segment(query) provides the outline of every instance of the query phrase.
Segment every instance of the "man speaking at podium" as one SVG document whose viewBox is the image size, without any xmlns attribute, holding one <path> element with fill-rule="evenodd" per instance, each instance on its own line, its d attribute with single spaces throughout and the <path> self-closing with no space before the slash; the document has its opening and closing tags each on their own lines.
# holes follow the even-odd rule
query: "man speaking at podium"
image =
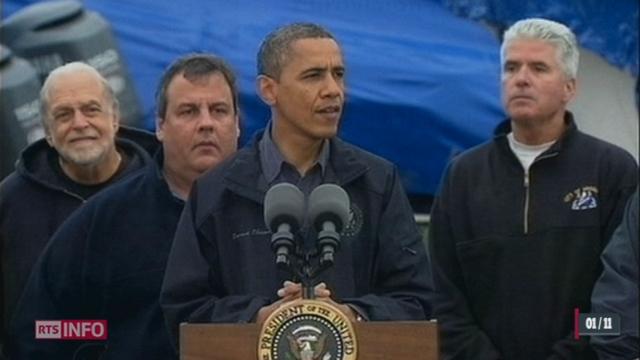
<svg viewBox="0 0 640 360">
<path fill-rule="evenodd" d="M 427 300 L 432 290 L 430 267 L 412 211 L 400 182 L 397 170 L 391 163 L 336 138 L 344 103 L 345 70 L 340 47 L 331 33 L 316 24 L 298 23 L 285 26 L 268 35 L 259 49 L 257 86 L 261 98 L 270 106 L 272 117 L 266 129 L 255 141 L 218 168 L 199 179 L 194 185 L 178 226 L 166 271 L 161 294 L 161 302 L 173 339 L 177 339 L 179 322 L 247 323 L 264 321 L 280 304 L 302 297 L 301 285 L 277 269 L 270 243 L 270 233 L 263 219 L 263 203 L 267 189 L 285 181 L 297 185 L 306 196 L 318 185 L 330 183 L 343 187 L 351 198 L 350 219 L 344 230 L 334 266 L 320 276 L 315 291 L 316 298 L 336 305 L 351 319 L 388 320 L 422 320 L 431 317 L 431 307 Z M 301 234 L 311 234 L 308 224 L 302 224 Z"/>
</svg>

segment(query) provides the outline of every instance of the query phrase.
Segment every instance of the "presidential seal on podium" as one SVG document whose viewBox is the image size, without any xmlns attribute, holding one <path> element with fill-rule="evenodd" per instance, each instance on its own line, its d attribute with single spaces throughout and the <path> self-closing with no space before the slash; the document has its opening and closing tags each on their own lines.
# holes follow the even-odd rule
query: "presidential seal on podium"
<svg viewBox="0 0 640 360">
<path fill-rule="evenodd" d="M 349 320 L 340 310 L 326 302 L 315 300 L 301 299 L 284 304 L 270 315 L 263 324 L 258 339 L 258 360 L 355 360 L 357 356 L 357 341 L 353 326 Z"/>
</svg>

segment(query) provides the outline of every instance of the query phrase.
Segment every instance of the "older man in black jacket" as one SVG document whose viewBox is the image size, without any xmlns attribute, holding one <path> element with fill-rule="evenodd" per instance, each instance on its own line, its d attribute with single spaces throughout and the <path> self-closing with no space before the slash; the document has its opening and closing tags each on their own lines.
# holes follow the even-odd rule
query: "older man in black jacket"
<svg viewBox="0 0 640 360">
<path fill-rule="evenodd" d="M 123 179 L 151 162 L 148 152 L 153 152 L 158 144 L 152 133 L 121 127 L 118 101 L 108 83 L 95 69 L 84 63 L 74 62 L 62 66 L 52 71 L 47 78 L 41 91 L 41 115 L 46 137 L 33 143 L 23 151 L 15 170 L 0 185 L 0 250 L 1 268 L 0 323 L 5 331 L 34 264 L 51 236 L 69 215 L 97 192 Z"/>
</svg>

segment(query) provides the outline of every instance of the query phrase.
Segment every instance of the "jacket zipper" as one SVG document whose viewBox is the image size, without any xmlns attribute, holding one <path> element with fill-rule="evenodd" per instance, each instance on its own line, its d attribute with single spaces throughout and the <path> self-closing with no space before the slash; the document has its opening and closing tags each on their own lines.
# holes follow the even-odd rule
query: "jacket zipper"
<svg viewBox="0 0 640 360">
<path fill-rule="evenodd" d="M 528 234 L 529 228 L 529 218 L 530 196 L 530 171 L 533 165 L 537 162 L 541 160 L 553 157 L 559 154 L 557 153 L 559 152 L 549 153 L 550 154 L 543 155 L 535 159 L 529 167 L 529 170 L 526 170 L 524 176 L 525 199 L 524 210 L 524 235 Z"/>
<path fill-rule="evenodd" d="M 530 193 L 530 186 L 529 171 L 527 170 L 524 175 L 525 200 L 524 209 L 524 235 L 528 234 L 529 209 Z"/>
</svg>

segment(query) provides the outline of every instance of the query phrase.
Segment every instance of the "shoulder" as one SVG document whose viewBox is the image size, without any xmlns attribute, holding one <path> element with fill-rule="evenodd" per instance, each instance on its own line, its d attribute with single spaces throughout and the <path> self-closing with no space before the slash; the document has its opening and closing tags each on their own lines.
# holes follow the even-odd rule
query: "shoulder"
<svg viewBox="0 0 640 360">
<path fill-rule="evenodd" d="M 6 216 L 11 214 L 10 208 L 14 207 L 16 200 L 22 202 L 27 201 L 28 198 L 23 198 L 21 201 L 18 197 L 20 193 L 24 193 L 23 189 L 26 187 L 25 180 L 15 172 L 13 172 L 0 182 L 0 224 L 5 222 Z"/>
<path fill-rule="evenodd" d="M 252 147 L 246 147 L 238 150 L 236 153 L 213 168 L 204 173 L 201 177 L 197 179 L 196 184 L 199 192 L 209 189 L 212 192 L 218 192 L 224 188 L 224 183 L 230 179 L 239 179 L 243 181 L 249 181 L 251 176 L 257 176 L 260 172 L 260 165 L 256 149 Z"/>
<path fill-rule="evenodd" d="M 343 140 L 339 138 L 332 139 L 332 150 L 338 151 L 338 153 L 351 153 L 355 157 L 360 160 L 372 163 L 390 166 L 393 164 L 384 158 L 353 144 Z"/>
<path fill-rule="evenodd" d="M 6 177 L 0 182 L 0 200 L 6 198 L 4 197 L 9 196 L 22 188 L 24 188 L 26 181 L 23 176 L 14 171 Z"/>
<path fill-rule="evenodd" d="M 21 204 L 26 207 L 33 206 L 33 204 L 40 203 L 45 200 L 50 200 L 51 196 L 56 193 L 44 189 L 41 185 L 37 184 L 26 176 L 17 172 L 13 172 L 0 182 L 0 207 L 13 206 L 17 204 Z"/>
<path fill-rule="evenodd" d="M 358 188 L 364 189 L 370 194 L 375 194 L 382 196 L 390 192 L 400 181 L 400 177 L 396 166 L 391 162 L 379 156 L 352 144 L 346 142 L 335 137 L 331 142 L 330 164 L 337 177 L 338 183 L 353 189 Z"/>
<path fill-rule="evenodd" d="M 603 157 L 608 161 L 615 161 L 623 164 L 632 165 L 636 164 L 635 160 L 631 154 L 619 146 L 577 130 L 573 140 L 573 146 L 574 150 L 583 155 L 589 157 L 594 158 L 594 156 Z"/>
<path fill-rule="evenodd" d="M 601 174 L 602 179 L 609 179 L 609 183 L 615 183 L 624 182 L 628 188 L 636 185 L 638 176 L 638 165 L 636 161 L 630 153 L 618 146 L 585 133 L 578 131 L 572 140 L 571 145 L 567 152 L 568 160 L 578 166 L 592 167 Z"/>
<path fill-rule="evenodd" d="M 331 163 L 341 168 L 350 168 L 356 165 L 362 166 L 366 168 L 370 176 L 381 176 L 388 175 L 396 171 L 395 164 L 384 158 L 338 138 L 334 138 L 331 142 Z"/>
<path fill-rule="evenodd" d="M 495 155 L 501 145 L 498 143 L 502 140 L 495 138 L 472 147 L 454 156 L 449 162 L 447 171 L 455 173 L 462 172 L 476 171 L 480 168 L 486 166 L 487 162 Z"/>
<path fill-rule="evenodd" d="M 261 171 L 261 167 L 258 158 L 257 150 L 253 146 L 240 149 L 232 156 L 208 171 L 199 178 L 195 182 L 189 197 L 189 205 L 195 209 L 198 209 L 198 213 L 207 213 L 217 208 L 224 207 L 228 205 L 227 197 L 230 192 L 237 193 L 249 198 L 261 198 L 265 195 L 259 192 L 260 182 L 263 177 Z"/>
</svg>

